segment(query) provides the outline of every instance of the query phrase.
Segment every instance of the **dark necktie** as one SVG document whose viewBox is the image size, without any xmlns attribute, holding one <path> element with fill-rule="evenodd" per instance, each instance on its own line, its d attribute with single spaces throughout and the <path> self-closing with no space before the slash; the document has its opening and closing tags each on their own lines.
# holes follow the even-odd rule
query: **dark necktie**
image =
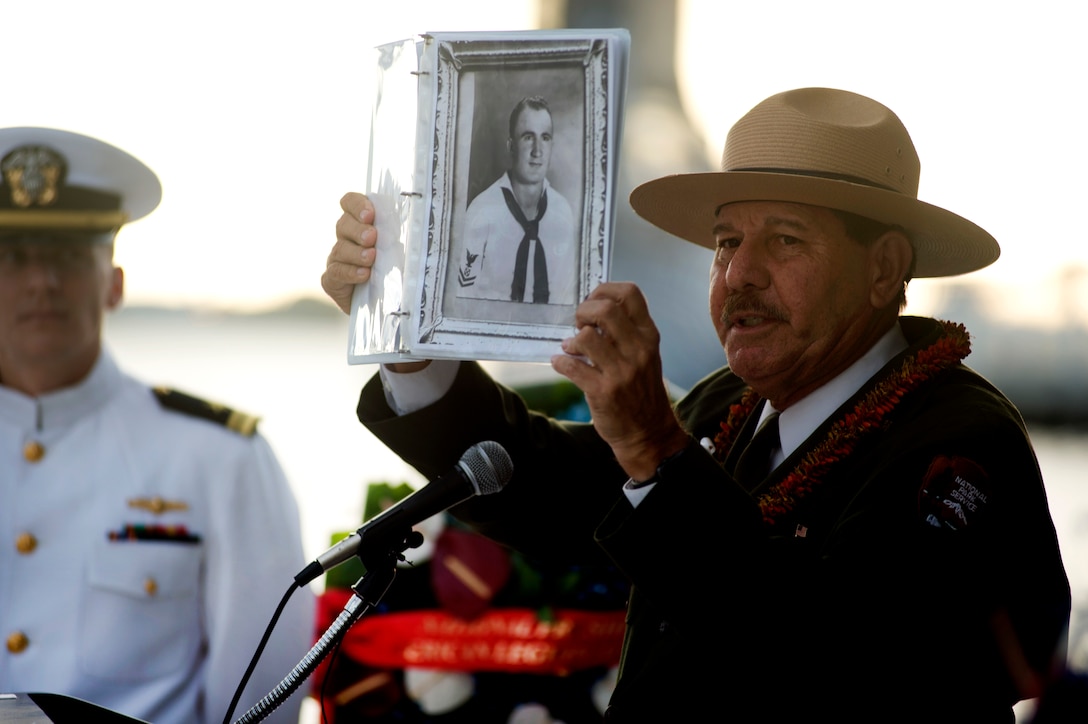
<svg viewBox="0 0 1088 724">
<path fill-rule="evenodd" d="M 522 227 L 524 234 L 516 254 L 514 276 L 511 288 L 511 300 L 521 302 L 524 298 L 529 248 L 533 240 L 537 241 L 534 259 L 534 276 L 533 303 L 547 303 L 549 296 L 546 261 L 543 248 L 539 238 L 539 223 L 547 208 L 547 193 L 542 193 L 538 203 L 536 218 L 532 220 L 527 220 L 510 189 L 503 187 L 504 198 L 511 213 Z"/>
<path fill-rule="evenodd" d="M 773 452 L 780 447 L 778 412 L 772 412 L 761 424 L 751 440 L 741 453 L 737 461 L 734 474 L 735 479 L 743 486 L 750 490 L 756 487 L 768 474 L 771 468 L 771 457 Z"/>
</svg>

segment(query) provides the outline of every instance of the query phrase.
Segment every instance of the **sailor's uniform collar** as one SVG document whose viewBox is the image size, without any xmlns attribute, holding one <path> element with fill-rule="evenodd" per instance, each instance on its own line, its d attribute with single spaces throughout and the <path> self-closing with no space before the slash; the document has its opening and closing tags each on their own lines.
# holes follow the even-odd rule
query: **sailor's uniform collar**
<svg viewBox="0 0 1088 724">
<path fill-rule="evenodd" d="M 103 348 L 89 375 L 75 385 L 36 397 L 32 397 L 7 387 L 0 386 L 0 417 L 22 429 L 44 430 L 72 425 L 98 410 L 122 388 L 123 374 L 110 354 Z"/>
</svg>

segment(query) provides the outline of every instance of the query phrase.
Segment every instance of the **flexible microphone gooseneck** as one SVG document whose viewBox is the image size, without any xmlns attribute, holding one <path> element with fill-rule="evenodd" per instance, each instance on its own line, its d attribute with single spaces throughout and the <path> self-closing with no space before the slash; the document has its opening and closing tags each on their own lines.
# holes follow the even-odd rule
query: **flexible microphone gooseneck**
<svg viewBox="0 0 1088 724">
<path fill-rule="evenodd" d="M 469 448 L 450 472 L 434 480 L 368 521 L 354 533 L 322 554 L 295 577 L 295 582 L 283 598 L 240 683 L 224 718 L 224 724 L 228 723 L 284 606 L 294 591 L 304 586 L 322 573 L 358 555 L 390 556 L 393 551 L 402 551 L 414 525 L 475 495 L 486 495 L 500 491 L 506 485 L 513 473 L 513 463 L 507 451 L 496 441 L 484 441 Z M 369 572 L 360 582 L 344 610 L 303 659 L 276 688 L 246 712 L 235 724 L 246 724 L 262 721 L 300 686 L 327 654 L 329 648 L 342 637 L 350 626 L 379 600 L 392 581 L 393 570 L 368 581 Z"/>
</svg>

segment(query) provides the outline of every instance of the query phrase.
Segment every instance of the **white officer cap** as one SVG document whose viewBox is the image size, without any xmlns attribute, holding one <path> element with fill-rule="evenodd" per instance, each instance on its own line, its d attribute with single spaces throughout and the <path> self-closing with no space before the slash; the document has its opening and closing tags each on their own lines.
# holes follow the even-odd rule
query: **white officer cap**
<svg viewBox="0 0 1088 724">
<path fill-rule="evenodd" d="M 114 232 L 123 225 L 149 214 L 161 200 L 161 184 L 153 171 L 127 152 L 92 137 L 58 129 L 34 127 L 0 128 L 0 229 Z"/>
</svg>

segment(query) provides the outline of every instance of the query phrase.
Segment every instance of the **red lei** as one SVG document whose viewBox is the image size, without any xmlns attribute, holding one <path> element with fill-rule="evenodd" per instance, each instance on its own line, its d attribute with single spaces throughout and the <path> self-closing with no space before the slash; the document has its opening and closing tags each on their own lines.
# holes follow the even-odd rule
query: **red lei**
<svg viewBox="0 0 1088 724">
<path fill-rule="evenodd" d="M 941 321 L 944 334 L 931 345 L 905 358 L 899 369 L 877 384 L 858 402 L 854 409 L 835 422 L 825 439 L 805 455 L 797 466 L 785 478 L 761 495 L 758 501 L 765 522 L 772 525 L 793 509 L 799 501 L 819 486 L 833 465 L 851 454 L 860 439 L 871 431 L 881 428 L 885 417 L 897 406 L 906 395 L 940 372 L 960 362 L 970 351 L 969 335 L 963 325 Z M 731 406 L 727 417 L 713 442 L 720 463 L 729 451 L 744 423 L 761 398 L 749 387 L 738 403 Z"/>
</svg>

